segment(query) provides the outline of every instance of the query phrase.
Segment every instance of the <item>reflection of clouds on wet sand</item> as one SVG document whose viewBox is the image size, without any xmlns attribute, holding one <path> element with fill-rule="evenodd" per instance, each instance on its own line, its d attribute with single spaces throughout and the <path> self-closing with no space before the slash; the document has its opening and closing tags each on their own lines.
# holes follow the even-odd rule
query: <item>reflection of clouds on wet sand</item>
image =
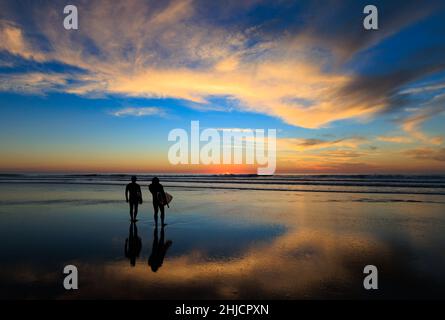
<svg viewBox="0 0 445 320">
<path fill-rule="evenodd" d="M 289 192 L 217 191 L 176 191 L 175 210 L 169 212 L 165 240 L 172 240 L 173 244 L 166 254 L 161 267 L 154 273 L 148 263 L 154 238 L 151 216 L 138 222 L 139 234 L 143 242 L 141 254 L 135 266 L 131 267 L 124 255 L 124 243 L 128 235 L 128 221 L 122 215 L 125 211 L 115 205 L 99 204 L 90 205 L 88 215 L 73 206 L 58 212 L 59 204 L 52 206 L 54 215 L 44 209 L 42 214 L 26 215 L 26 229 L 22 227 L 24 215 L 16 214 L 3 221 L 2 236 L 6 239 L 18 225 L 22 226 L 20 240 L 2 247 L 5 260 L 0 271 L 1 297 L 56 298 L 64 299 L 127 298 L 141 299 L 160 298 L 185 299 L 228 298 L 317 298 L 442 297 L 445 292 L 445 279 L 441 271 L 445 265 L 445 258 L 441 253 L 444 242 L 443 198 L 435 196 L 372 195 L 372 201 L 363 201 L 364 195 L 317 193 L 294 194 Z M 377 292 L 367 292 L 362 288 L 363 266 L 374 263 L 379 269 L 380 288 Z M 68 292 L 62 288 L 62 268 L 69 263 L 79 267 L 79 290 Z M 90 222 L 88 228 L 84 225 L 86 220 Z"/>
<path fill-rule="evenodd" d="M 186 298 L 192 296 L 198 298 L 305 298 L 325 296 L 343 297 L 345 289 L 349 293 L 361 290 L 361 281 L 362 263 L 367 257 L 373 261 L 389 252 L 383 245 L 370 238 L 351 236 L 340 236 L 312 230 L 305 230 L 297 232 L 292 232 L 279 237 L 270 243 L 251 247 L 241 256 L 229 259 L 210 259 L 204 254 L 197 251 L 171 258 L 165 257 L 164 266 L 155 273 L 151 272 L 148 265 L 138 264 L 132 269 L 127 262 L 117 262 L 104 265 L 71 262 L 78 266 L 81 283 L 77 292 L 62 293 L 61 298 L 93 298 L 97 297 L 112 298 Z M 54 281 L 59 281 L 60 276 L 52 274 L 33 276 L 42 283 L 50 284 Z M 29 276 L 22 278 L 17 274 L 15 280 L 29 282 Z M 13 275 L 15 270 L 9 270 Z"/>
<path fill-rule="evenodd" d="M 174 283 L 192 281 L 199 278 L 203 283 L 217 282 L 215 295 L 220 298 L 241 297 L 297 297 L 314 296 L 320 293 L 322 287 L 330 284 L 346 286 L 354 279 L 354 275 L 346 268 L 342 264 L 355 258 L 357 246 L 362 248 L 365 255 L 372 255 L 377 253 L 381 247 L 366 239 L 342 239 L 315 231 L 308 230 L 300 232 L 288 234 L 277 239 L 270 244 L 251 248 L 241 258 L 230 261 L 207 261 L 198 256 L 187 256 L 174 261 L 169 261 L 169 274 L 165 278 L 176 277 Z"/>
<path fill-rule="evenodd" d="M 398 256 L 395 247 L 389 247 L 373 238 L 355 234 L 345 235 L 321 232 L 316 230 L 307 229 L 287 234 L 276 239 L 270 243 L 252 247 L 239 257 L 231 259 L 210 259 L 198 251 L 172 258 L 166 258 L 164 267 L 156 274 L 151 273 L 146 266 L 140 265 L 133 270 L 120 263 L 109 264 L 98 270 L 96 266 L 80 266 L 86 275 L 82 298 L 102 297 L 147 298 L 175 298 L 182 299 L 192 296 L 196 298 L 219 298 L 223 299 L 242 298 L 319 298 L 402 297 L 419 296 L 417 289 L 425 290 L 424 275 L 420 276 L 409 270 L 409 261 L 405 260 L 404 255 Z M 386 283 L 380 292 L 373 295 L 362 289 L 363 267 L 367 264 L 376 264 L 383 272 L 380 277 Z M 70 294 L 63 297 L 69 298 Z"/>
<path fill-rule="evenodd" d="M 0 279 L 11 278 L 11 282 L 28 286 L 28 297 L 41 297 L 42 290 L 50 288 L 53 293 L 48 295 L 64 299 L 77 298 L 130 298 L 134 299 L 155 298 L 227 298 L 327 298 L 374 297 L 362 290 L 363 266 L 367 264 L 376 264 L 383 272 L 380 278 L 389 284 L 381 294 L 376 293 L 375 297 L 387 296 L 391 297 L 416 296 L 415 288 L 424 290 L 431 280 L 410 272 L 408 262 L 396 247 L 390 247 L 370 236 L 355 234 L 335 234 L 313 229 L 294 230 L 273 240 L 268 244 L 253 245 L 241 256 L 225 259 L 212 259 L 201 252 L 195 251 L 175 257 L 166 257 L 162 268 L 156 273 L 151 272 L 148 264 L 139 263 L 133 268 L 125 261 L 109 262 L 105 264 L 99 263 L 69 262 L 78 266 L 80 278 L 79 290 L 75 292 L 66 292 L 54 288 L 56 283 L 61 283 L 61 276 L 52 272 L 36 272 L 27 267 L 2 269 Z M 421 279 L 427 280 L 422 286 Z"/>
</svg>

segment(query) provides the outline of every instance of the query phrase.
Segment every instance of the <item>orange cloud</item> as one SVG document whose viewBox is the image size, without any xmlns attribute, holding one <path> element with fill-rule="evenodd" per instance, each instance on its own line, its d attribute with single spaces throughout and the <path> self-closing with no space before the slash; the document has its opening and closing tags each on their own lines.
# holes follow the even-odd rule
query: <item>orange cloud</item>
<svg viewBox="0 0 445 320">
<path fill-rule="evenodd" d="M 418 140 L 423 142 L 429 144 L 439 145 L 443 143 L 444 139 L 443 137 L 439 136 L 430 137 L 421 130 L 421 126 L 423 122 L 424 122 L 433 116 L 437 111 L 432 112 L 429 110 L 425 111 L 422 111 L 416 114 L 405 119 L 402 124 L 402 128 L 413 137 Z"/>
<path fill-rule="evenodd" d="M 278 144 L 279 150 L 284 151 L 296 151 L 315 150 L 336 147 L 336 148 L 340 147 L 355 148 L 364 143 L 368 142 L 368 140 L 364 138 L 356 137 L 348 138 L 333 140 L 309 139 L 290 138 L 284 139 L 279 139 Z"/>
<path fill-rule="evenodd" d="M 436 161 L 445 162 L 445 148 L 436 148 L 438 149 L 430 148 L 416 148 L 418 149 L 414 149 L 405 151 L 405 155 L 406 154 L 416 159 L 425 160 L 432 160 Z"/>
<path fill-rule="evenodd" d="M 278 118 L 291 125 L 309 128 L 319 128 L 337 120 L 369 117 L 386 107 L 386 101 L 370 101 L 345 94 L 343 89 L 355 80 L 352 75 L 326 71 L 322 68 L 329 62 L 324 58 L 314 58 L 309 54 L 315 43 L 308 47 L 293 38 L 286 37 L 264 40 L 253 45 L 248 42 L 256 32 L 255 28 L 235 31 L 193 20 L 196 9 L 191 1 L 173 1 L 161 8 L 149 8 L 144 1 L 134 1 L 126 6 L 112 3 L 87 3 L 82 18 L 82 26 L 72 38 L 54 27 L 56 13 L 54 9 L 42 8 L 36 15 L 37 27 L 48 40 L 52 48 L 49 52 L 33 47 L 18 26 L 11 29 L 10 24 L 4 24 L 0 27 L 5 50 L 28 59 L 58 61 L 85 69 L 87 74 L 65 76 L 74 79 L 60 88 L 48 82 L 47 88 L 79 94 L 88 94 L 96 92 L 104 92 L 146 97 L 171 97 L 188 100 L 204 108 L 213 108 L 207 97 L 216 96 L 228 97 L 238 102 L 237 107 L 244 110 L 266 114 Z M 22 89 L 31 92 L 45 89 L 41 87 L 34 88 L 30 86 Z M 96 49 L 92 51 L 85 42 L 85 37 Z M 310 101 L 310 106 L 299 101 Z M 10 79 L 12 87 L 16 79 Z M 114 18 L 119 11 L 119 19 Z M 300 35 L 297 39 L 305 39 Z"/>
<path fill-rule="evenodd" d="M 412 140 L 410 138 L 403 136 L 378 136 L 377 139 L 379 141 L 393 143 L 410 143 Z"/>
<path fill-rule="evenodd" d="M 23 32 L 19 27 L 14 24 L 10 22 L 0 20 L 0 50 L 4 50 L 16 55 L 20 56 L 26 59 L 30 59 L 34 60 L 41 61 L 45 59 L 43 54 L 35 50 L 31 45 L 25 38 Z"/>
</svg>

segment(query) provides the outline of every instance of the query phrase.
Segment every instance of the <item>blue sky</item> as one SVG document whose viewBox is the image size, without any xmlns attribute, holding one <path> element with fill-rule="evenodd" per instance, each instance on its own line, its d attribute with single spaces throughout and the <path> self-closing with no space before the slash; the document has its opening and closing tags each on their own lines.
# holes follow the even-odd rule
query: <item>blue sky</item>
<svg viewBox="0 0 445 320">
<path fill-rule="evenodd" d="M 445 76 L 445 25 L 445 5 L 439 1 L 393 1 L 373 1 L 379 11 L 379 30 L 365 31 L 362 26 L 364 1 L 229 1 L 225 2 L 191 1 L 146 1 L 110 2 L 94 0 L 70 2 L 79 9 L 79 30 L 64 30 L 63 23 L 65 1 L 2 1 L 0 5 L 0 95 L 1 171 L 160 171 L 167 172 L 186 171 L 207 172 L 205 167 L 175 168 L 167 162 L 168 132 L 175 128 L 189 129 L 191 120 L 199 120 L 202 128 L 273 128 L 278 130 L 278 172 L 445 172 L 444 128 Z"/>
</svg>

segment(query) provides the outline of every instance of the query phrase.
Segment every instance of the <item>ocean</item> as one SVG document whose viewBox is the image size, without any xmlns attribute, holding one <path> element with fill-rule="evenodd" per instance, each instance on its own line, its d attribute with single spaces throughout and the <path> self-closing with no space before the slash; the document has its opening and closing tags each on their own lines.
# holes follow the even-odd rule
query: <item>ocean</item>
<svg viewBox="0 0 445 320">
<path fill-rule="evenodd" d="M 139 184 L 148 185 L 154 176 L 159 177 L 164 185 L 173 188 L 186 188 L 257 190 L 313 192 L 375 193 L 410 194 L 428 194 L 445 195 L 445 175 L 439 175 L 317 175 L 286 175 L 262 176 L 246 174 L 200 175 L 163 174 L 159 175 L 151 174 L 137 174 Z M 126 174 L 0 174 L 0 183 L 79 184 L 112 185 L 121 185 L 129 182 L 132 175 Z"/>
</svg>

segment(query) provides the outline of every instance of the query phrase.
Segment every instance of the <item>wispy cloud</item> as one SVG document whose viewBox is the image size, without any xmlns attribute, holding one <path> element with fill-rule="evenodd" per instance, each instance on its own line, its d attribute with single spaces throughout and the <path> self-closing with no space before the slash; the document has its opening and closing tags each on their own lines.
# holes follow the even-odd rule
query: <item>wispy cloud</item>
<svg viewBox="0 0 445 320">
<path fill-rule="evenodd" d="M 222 132 L 226 131 L 226 132 L 243 133 L 255 133 L 255 129 L 247 128 L 233 128 L 227 127 L 229 128 L 216 128 L 217 131 L 221 131 Z"/>
<path fill-rule="evenodd" d="M 426 121 L 435 116 L 437 116 L 445 112 L 445 94 L 441 94 L 434 97 L 429 101 L 423 105 L 419 109 L 415 110 L 413 114 L 407 117 L 401 121 L 401 126 L 403 130 L 419 141 L 429 144 L 439 145 L 444 142 L 444 137 L 440 136 L 431 136 L 422 131 L 422 124 Z"/>
<path fill-rule="evenodd" d="M 404 136 L 378 136 L 377 139 L 379 141 L 393 143 L 408 143 L 412 142 L 412 139 L 409 138 Z"/>
<path fill-rule="evenodd" d="M 25 38 L 23 30 L 18 26 L 14 23 L 10 21 L 0 20 L 0 50 L 4 50 L 9 52 L 12 54 L 23 57 L 23 58 L 38 61 L 42 61 L 46 59 L 45 54 L 40 52 L 34 48 L 29 41 Z"/>
<path fill-rule="evenodd" d="M 1 74 L 0 75 L 0 91 L 24 93 L 27 94 L 43 94 L 49 91 L 63 91 L 67 89 L 66 87 L 68 82 L 68 75 L 59 73 L 28 72 L 30 73 Z"/>
<path fill-rule="evenodd" d="M 111 114 L 118 117 L 130 116 L 141 117 L 152 116 L 165 117 L 167 116 L 166 112 L 162 109 L 157 107 L 128 107 L 112 112 Z"/>
<path fill-rule="evenodd" d="M 436 161 L 445 162 L 445 148 L 416 148 L 418 149 L 414 149 L 405 151 L 405 154 L 419 160 L 434 160 Z"/>
<path fill-rule="evenodd" d="M 290 138 L 279 139 L 278 144 L 280 150 L 295 151 L 316 150 L 320 149 L 333 148 L 356 148 L 360 145 L 369 141 L 365 138 L 359 137 L 352 137 L 350 138 L 346 138 L 334 140 L 310 139 Z"/>
<path fill-rule="evenodd" d="M 438 83 L 440 84 L 435 84 L 419 86 L 406 89 L 401 91 L 402 94 L 415 94 L 419 93 L 432 92 L 441 90 L 445 89 L 445 83 Z"/>
</svg>

